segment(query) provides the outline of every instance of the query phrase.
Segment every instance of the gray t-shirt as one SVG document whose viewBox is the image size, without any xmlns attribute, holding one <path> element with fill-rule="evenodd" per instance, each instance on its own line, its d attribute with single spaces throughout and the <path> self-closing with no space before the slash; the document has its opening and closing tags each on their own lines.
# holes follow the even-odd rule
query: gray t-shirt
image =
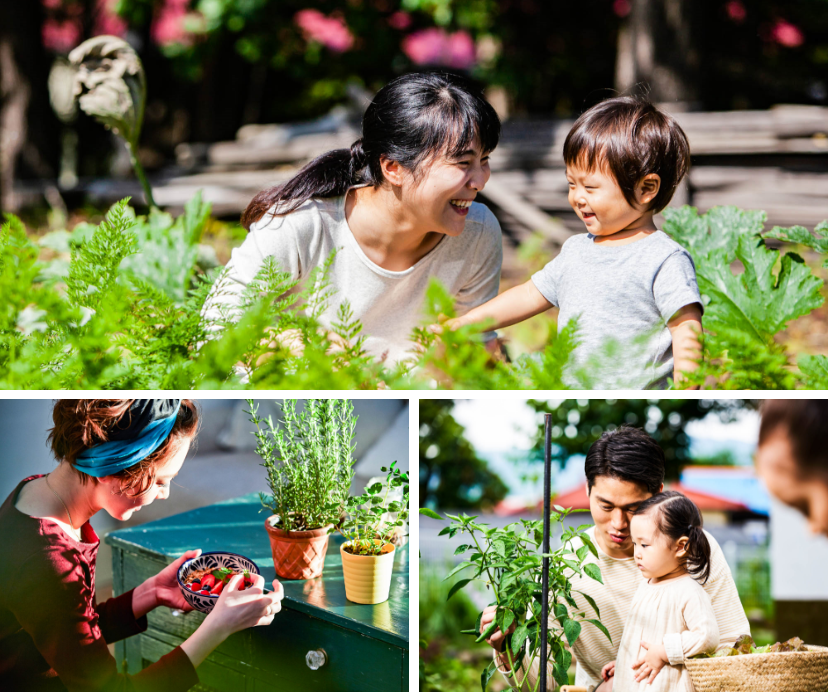
<svg viewBox="0 0 828 692">
<path fill-rule="evenodd" d="M 426 318 L 422 310 L 427 286 L 432 277 L 438 278 L 455 298 L 458 315 L 497 296 L 499 287 L 502 252 L 501 228 L 493 213 L 484 204 L 472 203 L 462 234 L 458 236 L 444 236 L 434 248 L 409 269 L 394 272 L 380 267 L 367 257 L 349 229 L 344 212 L 345 196 L 335 198 L 311 199 L 293 212 L 282 216 L 273 216 L 270 211 L 254 224 L 241 246 L 233 250 L 227 269 L 227 278 L 208 300 L 203 313 L 209 318 L 216 316 L 219 302 L 232 309 L 239 304 L 243 289 L 255 276 L 268 256 L 275 257 L 281 269 L 303 281 L 315 267 L 321 267 L 334 249 L 338 250 L 329 274 L 333 294 L 320 318 L 321 325 L 328 330 L 336 319 L 340 303 L 348 299 L 354 316 L 362 322 L 366 351 L 393 363 L 410 356 L 412 328 L 423 325 Z"/>
<path fill-rule="evenodd" d="M 682 307 L 695 303 L 702 304 L 696 280 L 694 262 L 687 251 L 660 230 L 627 245 L 610 246 L 594 242 L 593 234 L 578 234 L 565 242 L 559 255 L 532 277 L 533 283 L 547 300 L 560 308 L 558 323 L 560 330 L 576 316 L 578 345 L 573 354 L 573 366 L 566 375 L 567 383 L 580 388 L 579 369 L 594 389 L 651 389 L 666 388 L 673 371 L 672 338 L 666 322 Z"/>
</svg>

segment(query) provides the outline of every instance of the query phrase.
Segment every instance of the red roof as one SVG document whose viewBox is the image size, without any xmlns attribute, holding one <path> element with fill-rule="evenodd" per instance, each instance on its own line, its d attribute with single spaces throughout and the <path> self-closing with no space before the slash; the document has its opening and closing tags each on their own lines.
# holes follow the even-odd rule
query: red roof
<svg viewBox="0 0 828 692">
<path fill-rule="evenodd" d="M 722 511 L 729 512 L 750 511 L 749 507 L 743 503 L 735 502 L 725 498 L 688 488 L 679 483 L 665 484 L 665 489 L 674 490 L 680 492 L 694 502 L 701 511 Z M 589 509 L 589 501 L 586 491 L 586 484 L 582 483 L 569 491 L 553 497 L 552 503 L 568 508 L 577 509 Z M 517 509 L 504 501 L 497 505 L 494 512 L 504 516 L 515 515 L 525 512 L 528 508 Z M 544 502 L 540 501 L 533 509 L 542 512 Z"/>
</svg>

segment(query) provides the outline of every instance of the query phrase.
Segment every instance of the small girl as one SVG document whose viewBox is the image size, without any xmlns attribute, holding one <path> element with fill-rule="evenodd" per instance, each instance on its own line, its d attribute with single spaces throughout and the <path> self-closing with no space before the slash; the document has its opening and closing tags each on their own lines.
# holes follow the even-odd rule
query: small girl
<svg viewBox="0 0 828 692">
<path fill-rule="evenodd" d="M 601 673 L 605 682 L 614 677 L 612 687 L 617 692 L 633 692 L 638 690 L 650 692 L 693 692 L 694 688 L 683 662 L 686 658 L 701 653 L 714 651 L 720 642 L 719 630 L 710 599 L 699 582 L 706 583 L 710 573 L 710 545 L 703 531 L 701 514 L 695 504 L 679 492 L 667 491 L 655 495 L 641 504 L 631 518 L 630 529 L 636 563 L 645 579 L 635 594 L 620 644 L 617 660 L 604 666 Z"/>
</svg>

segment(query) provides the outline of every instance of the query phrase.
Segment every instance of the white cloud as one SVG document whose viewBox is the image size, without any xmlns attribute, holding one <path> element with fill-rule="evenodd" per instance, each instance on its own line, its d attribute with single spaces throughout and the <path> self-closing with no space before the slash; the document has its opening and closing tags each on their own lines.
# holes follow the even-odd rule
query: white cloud
<svg viewBox="0 0 828 692">
<path fill-rule="evenodd" d="M 715 413 L 708 414 L 704 419 L 689 422 L 685 429 L 687 434 L 693 438 L 710 440 L 733 441 L 745 442 L 757 444 L 760 419 L 758 412 L 751 410 L 740 410 L 735 421 L 728 423 L 723 423 Z"/>
<path fill-rule="evenodd" d="M 454 418 L 466 428 L 466 438 L 478 451 L 530 450 L 540 417 L 525 401 L 487 399 L 485 400 L 456 400 L 453 412 Z"/>
</svg>

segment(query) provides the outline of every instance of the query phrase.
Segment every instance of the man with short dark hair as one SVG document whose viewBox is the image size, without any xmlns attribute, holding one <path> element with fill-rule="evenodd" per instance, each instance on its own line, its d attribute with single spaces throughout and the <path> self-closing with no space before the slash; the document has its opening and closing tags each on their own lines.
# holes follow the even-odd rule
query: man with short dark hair
<svg viewBox="0 0 828 692">
<path fill-rule="evenodd" d="M 612 692 L 613 677 L 602 682 L 601 671 L 606 664 L 616 660 L 623 629 L 633 597 L 642 579 L 634 558 L 629 526 L 631 515 L 641 503 L 663 489 L 664 469 L 664 451 L 645 431 L 635 428 L 623 427 L 605 433 L 589 449 L 584 463 L 591 514 L 595 525 L 587 533 L 599 552 L 597 561 L 590 553 L 587 560 L 598 564 L 604 584 L 585 576 L 571 575 L 572 591 L 580 612 L 595 615 L 587 601 L 576 589 L 593 598 L 600 612 L 600 620 L 610 633 L 611 641 L 594 625 L 585 622 L 572 650 L 577 663 L 575 684 L 593 692 Z M 709 533 L 705 532 L 711 547 L 711 576 L 703 587 L 711 599 L 720 632 L 720 647 L 731 646 L 740 635 L 751 632 L 729 568 L 719 545 Z M 505 636 L 498 630 L 486 641 L 499 652 Z M 481 632 L 492 622 L 496 606 L 485 609 L 481 624 Z M 533 687 L 537 677 L 537 664 L 526 673 L 526 682 Z M 550 665 L 547 679 L 555 690 L 555 684 Z M 501 656 L 499 662 L 505 669 L 509 665 Z M 673 665 L 681 664 L 681 660 L 670 660 Z"/>
</svg>

